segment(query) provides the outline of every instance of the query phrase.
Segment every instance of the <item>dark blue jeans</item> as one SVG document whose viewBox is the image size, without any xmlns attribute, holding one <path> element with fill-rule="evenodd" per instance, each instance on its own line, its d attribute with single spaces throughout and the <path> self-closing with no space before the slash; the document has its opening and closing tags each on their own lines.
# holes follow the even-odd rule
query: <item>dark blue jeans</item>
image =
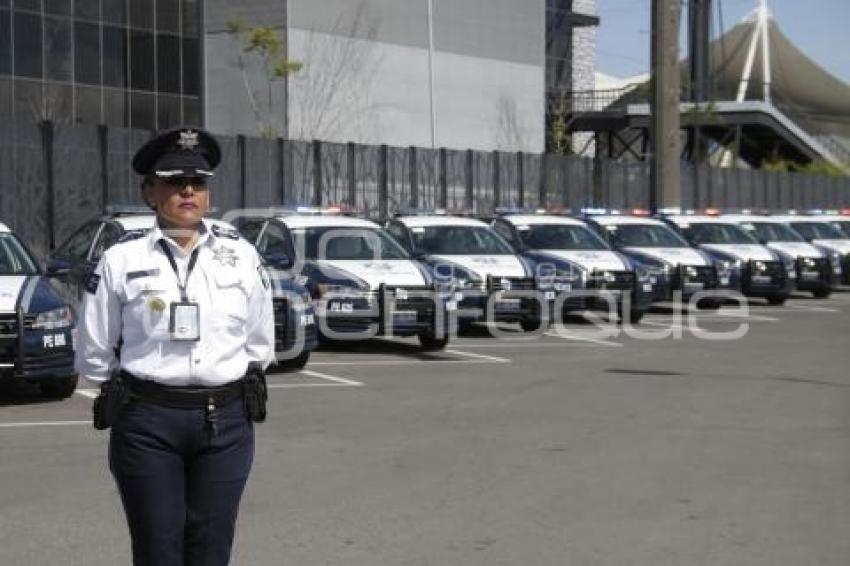
<svg viewBox="0 0 850 566">
<path fill-rule="evenodd" d="M 229 561 L 239 503 L 253 462 L 254 446 L 253 424 L 247 419 L 241 399 L 217 409 L 216 433 L 212 434 L 202 409 L 170 408 L 134 400 L 111 432 L 109 452 L 110 468 L 118 485 L 130 530 L 134 566 L 226 566 Z"/>
</svg>

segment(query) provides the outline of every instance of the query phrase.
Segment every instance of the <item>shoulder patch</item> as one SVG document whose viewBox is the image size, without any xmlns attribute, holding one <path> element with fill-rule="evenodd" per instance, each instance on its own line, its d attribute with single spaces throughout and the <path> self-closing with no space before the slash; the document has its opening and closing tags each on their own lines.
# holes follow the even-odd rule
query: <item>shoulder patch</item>
<svg viewBox="0 0 850 566">
<path fill-rule="evenodd" d="M 139 239 L 143 237 L 147 234 L 147 230 L 128 230 L 117 240 L 116 244 L 127 242 Z"/>
<path fill-rule="evenodd" d="M 257 265 L 257 271 L 259 275 L 263 285 L 265 289 L 270 289 L 270 282 L 268 274 L 266 270 L 262 265 Z"/>
<path fill-rule="evenodd" d="M 101 277 L 99 274 L 91 273 L 87 278 L 85 282 L 85 288 L 87 292 L 92 294 L 96 294 L 97 290 Z"/>
<path fill-rule="evenodd" d="M 221 237 L 235 240 L 239 240 L 241 238 L 240 234 L 236 231 L 231 229 L 224 228 L 218 225 L 213 224 L 211 228 L 213 234 L 217 237 Z"/>
</svg>

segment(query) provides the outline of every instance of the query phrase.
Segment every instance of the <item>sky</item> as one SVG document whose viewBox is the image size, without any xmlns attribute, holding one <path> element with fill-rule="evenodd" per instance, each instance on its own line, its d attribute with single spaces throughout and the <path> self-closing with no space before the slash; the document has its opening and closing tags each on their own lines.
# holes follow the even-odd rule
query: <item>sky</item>
<svg viewBox="0 0 850 566">
<path fill-rule="evenodd" d="M 850 0 L 768 0 L 768 7 L 784 34 L 810 58 L 846 83 L 850 84 Z M 623 78 L 648 72 L 650 56 L 650 12 L 651 0 L 596 0 L 600 24 L 597 30 L 596 71 Z M 728 31 L 757 6 L 757 0 L 713 0 L 712 37 L 717 37 L 722 12 L 723 28 Z M 684 8 L 681 17 L 687 18 Z M 683 46 L 682 57 L 687 56 Z"/>
</svg>

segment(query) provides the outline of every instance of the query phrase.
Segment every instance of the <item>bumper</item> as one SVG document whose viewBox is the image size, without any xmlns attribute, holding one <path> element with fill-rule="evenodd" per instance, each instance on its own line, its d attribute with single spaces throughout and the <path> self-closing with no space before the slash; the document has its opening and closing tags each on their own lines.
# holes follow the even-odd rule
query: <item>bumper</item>
<svg viewBox="0 0 850 566">
<path fill-rule="evenodd" d="M 722 289 L 720 279 L 714 266 L 687 266 L 679 265 L 667 274 L 657 274 L 653 276 L 655 280 L 650 294 L 652 302 L 669 301 L 674 298 L 675 293 L 679 292 L 685 300 L 697 293 L 704 291 L 716 291 Z"/>
<path fill-rule="evenodd" d="M 297 302 L 293 303 L 285 298 L 277 298 L 273 299 L 275 327 L 275 352 L 287 352 L 300 347 L 302 351 L 308 352 L 318 348 L 318 334 L 314 311 L 311 304 L 304 305 Z"/>
<path fill-rule="evenodd" d="M 746 296 L 759 297 L 789 296 L 793 289 L 793 280 L 789 278 L 784 263 L 775 261 L 766 261 L 758 262 L 750 261 L 740 270 L 740 292 Z"/>
<path fill-rule="evenodd" d="M 0 330 L 0 377 L 34 383 L 69 377 L 75 374 L 74 363 L 73 328 L 46 330 L 29 328 L 29 321 L 22 315 L 17 313 L 12 316 L 4 316 Z"/>
<path fill-rule="evenodd" d="M 796 276 L 796 289 L 803 291 L 817 291 L 830 289 L 839 283 L 839 279 L 833 273 L 832 267 L 829 260 L 825 258 L 798 258 L 795 264 Z"/>
</svg>

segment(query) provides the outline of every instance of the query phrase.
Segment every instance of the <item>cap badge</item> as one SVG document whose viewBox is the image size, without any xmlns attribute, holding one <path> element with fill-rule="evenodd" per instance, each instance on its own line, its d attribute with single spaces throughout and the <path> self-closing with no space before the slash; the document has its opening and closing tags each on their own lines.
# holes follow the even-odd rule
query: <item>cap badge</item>
<svg viewBox="0 0 850 566">
<path fill-rule="evenodd" d="M 192 150 L 199 145 L 198 132 L 189 130 L 187 131 L 179 131 L 180 139 L 176 142 L 179 147 L 185 150 Z"/>
</svg>

